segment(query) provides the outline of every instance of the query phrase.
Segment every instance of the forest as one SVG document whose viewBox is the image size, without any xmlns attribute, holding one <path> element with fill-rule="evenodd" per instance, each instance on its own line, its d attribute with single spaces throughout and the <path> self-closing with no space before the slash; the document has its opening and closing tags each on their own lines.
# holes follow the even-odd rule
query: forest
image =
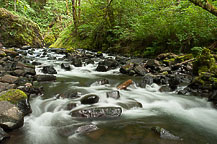
<svg viewBox="0 0 217 144">
<path fill-rule="evenodd" d="M 0 0 L 0 144 L 11 144 L 216 144 L 217 138 L 217 11 L 217 0 Z"/>
</svg>

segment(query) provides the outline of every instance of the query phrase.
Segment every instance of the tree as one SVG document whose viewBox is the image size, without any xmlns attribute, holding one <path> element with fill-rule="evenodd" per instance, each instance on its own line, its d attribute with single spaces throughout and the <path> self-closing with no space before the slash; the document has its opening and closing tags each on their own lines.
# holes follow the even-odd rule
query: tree
<svg viewBox="0 0 217 144">
<path fill-rule="evenodd" d="M 188 0 L 198 6 L 202 7 L 202 8 L 216 16 L 217 16 L 217 8 L 211 4 L 208 0 Z"/>
</svg>

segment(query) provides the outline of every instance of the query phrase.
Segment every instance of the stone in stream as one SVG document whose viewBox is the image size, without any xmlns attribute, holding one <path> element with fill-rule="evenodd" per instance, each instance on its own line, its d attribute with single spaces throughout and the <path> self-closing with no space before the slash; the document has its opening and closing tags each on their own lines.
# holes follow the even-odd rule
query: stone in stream
<svg viewBox="0 0 217 144">
<path fill-rule="evenodd" d="M 172 134 L 170 132 L 163 128 L 161 128 L 157 126 L 155 127 L 150 128 L 158 135 L 161 136 L 159 137 L 163 139 L 178 140 L 183 140 L 179 138 L 179 137 Z"/>
<path fill-rule="evenodd" d="M 98 79 L 97 84 L 102 85 L 109 84 L 109 80 L 105 79 L 101 79 L 103 80 L 99 80 Z"/>
<path fill-rule="evenodd" d="M 96 71 L 101 72 L 107 72 L 109 69 L 109 67 L 104 65 L 101 65 L 99 64 L 96 69 Z"/>
<path fill-rule="evenodd" d="M 4 142 L 6 139 L 10 138 L 10 137 L 0 126 L 0 143 Z"/>
<path fill-rule="evenodd" d="M 53 74 L 57 74 L 57 72 L 54 68 L 53 66 L 44 66 L 42 70 L 43 73 Z"/>
<path fill-rule="evenodd" d="M 99 107 L 95 108 L 83 109 L 70 112 L 70 114 L 72 117 L 83 118 L 97 119 L 101 119 L 116 118 L 121 116 L 122 110 L 120 107 Z"/>
<path fill-rule="evenodd" d="M 78 127 L 76 131 L 75 132 L 75 133 L 80 134 L 85 134 L 95 131 L 99 129 L 96 125 L 92 124 L 87 124 L 89 125 L 86 125 Z"/>
<path fill-rule="evenodd" d="M 120 98 L 120 94 L 119 91 L 112 91 L 110 92 L 106 92 L 106 94 L 107 98 L 111 98 L 118 99 Z"/>
<path fill-rule="evenodd" d="M 71 62 L 72 60 L 72 63 L 70 63 L 76 67 L 82 67 L 82 60 L 79 58 L 72 58 Z"/>
<path fill-rule="evenodd" d="M 64 109 L 66 110 L 70 110 L 74 109 L 77 105 L 76 103 L 71 102 L 69 103 L 68 103 Z"/>
<path fill-rule="evenodd" d="M 70 71 L 71 69 L 71 67 L 69 63 L 62 63 L 61 66 L 61 68 L 67 71 Z"/>
<path fill-rule="evenodd" d="M 88 94 L 90 95 L 87 95 L 83 97 L 82 97 L 80 101 L 81 101 L 81 104 L 93 104 L 98 102 L 99 100 L 99 96 L 92 94 Z"/>
<path fill-rule="evenodd" d="M 56 76 L 52 75 L 38 75 L 37 74 L 36 79 L 38 82 L 51 81 L 55 81 L 56 80 Z"/>
</svg>

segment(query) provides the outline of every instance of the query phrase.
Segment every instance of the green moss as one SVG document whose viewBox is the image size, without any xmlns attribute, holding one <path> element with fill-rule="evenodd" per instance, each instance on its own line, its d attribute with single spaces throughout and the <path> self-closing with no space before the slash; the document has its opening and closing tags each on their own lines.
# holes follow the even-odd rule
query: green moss
<svg viewBox="0 0 217 144">
<path fill-rule="evenodd" d="M 51 45 L 56 41 L 55 37 L 52 32 L 48 32 L 44 37 L 44 42 L 46 46 L 50 46 Z"/>
<path fill-rule="evenodd" d="M 8 101 L 14 104 L 16 104 L 20 101 L 24 99 L 27 99 L 27 95 L 22 91 L 18 89 L 11 89 L 0 93 L 0 101 Z"/>
<path fill-rule="evenodd" d="M 3 8 L 0 8 L 0 20 L 1 42 L 2 44 L 7 47 L 16 46 L 31 45 L 29 46 L 36 47 L 41 47 L 43 46 L 43 42 L 42 37 L 40 33 L 40 30 L 37 24 L 36 24 L 30 20 L 29 20 L 24 17 L 22 17 L 18 16 Z"/>
</svg>

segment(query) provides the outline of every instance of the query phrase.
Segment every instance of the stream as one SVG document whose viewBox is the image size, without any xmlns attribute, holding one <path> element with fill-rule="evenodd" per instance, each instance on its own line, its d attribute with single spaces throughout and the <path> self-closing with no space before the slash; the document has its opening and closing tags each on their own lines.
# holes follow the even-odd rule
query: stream
<svg viewBox="0 0 217 144">
<path fill-rule="evenodd" d="M 31 98 L 32 113 L 25 117 L 25 123 L 23 127 L 10 133 L 11 137 L 5 144 L 213 144 L 217 143 L 217 112 L 207 100 L 198 97 L 190 96 L 178 95 L 174 93 L 162 93 L 158 91 L 160 87 L 155 84 L 149 85 L 144 88 L 138 87 L 136 83 L 140 82 L 141 77 L 132 77 L 125 75 L 119 73 L 119 68 L 105 72 L 96 72 L 97 62 L 94 64 L 83 65 L 83 67 L 75 67 L 71 65 L 72 71 L 66 71 L 60 67 L 61 63 L 68 62 L 63 60 L 47 60 L 47 57 L 38 57 L 43 53 L 43 49 L 36 49 L 33 55 L 27 55 L 27 58 L 33 59 L 45 65 L 53 65 L 57 72 L 56 76 L 57 80 L 54 82 L 41 83 L 45 91 L 45 95 Z M 122 107 L 122 113 L 120 117 L 115 119 L 85 120 L 77 119 L 69 115 L 70 111 L 63 109 L 70 102 L 76 103 L 77 107 L 72 110 L 94 107 Z M 84 105 L 80 103 L 80 98 L 70 99 L 56 98 L 56 94 L 71 90 L 77 92 L 81 97 L 87 94 L 95 94 L 100 98 L 98 103 L 91 105 Z M 106 92 L 117 90 L 117 86 L 128 79 L 132 79 L 135 83 L 125 90 L 120 90 L 120 99 L 106 98 Z M 169 131 L 173 134 L 180 137 L 183 140 L 176 140 L 162 139 L 150 129 L 155 126 L 159 126 Z M 87 124 L 97 125 L 98 129 L 88 134 L 70 133 L 66 137 L 64 127 L 75 131 L 78 127 Z M 102 85 L 95 82 L 102 79 L 108 79 L 110 84 Z M 65 55 L 50 53 L 53 57 L 61 58 Z M 37 66 L 36 69 L 37 74 L 43 74 L 41 71 L 41 66 Z M 142 104 L 142 107 L 137 107 L 138 103 Z M 105 58 L 110 56 L 104 54 Z"/>
</svg>

